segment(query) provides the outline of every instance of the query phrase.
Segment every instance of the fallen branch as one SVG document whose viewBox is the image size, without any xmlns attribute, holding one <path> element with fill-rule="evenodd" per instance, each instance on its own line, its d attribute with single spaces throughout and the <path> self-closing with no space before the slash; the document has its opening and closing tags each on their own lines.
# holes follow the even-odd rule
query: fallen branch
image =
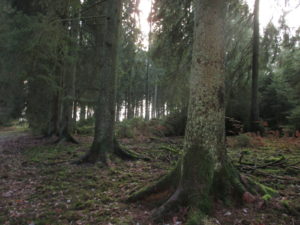
<svg viewBox="0 0 300 225">
<path fill-rule="evenodd" d="M 248 163 L 242 163 L 240 159 L 239 163 L 238 168 L 243 170 L 254 171 L 258 169 L 264 169 L 268 167 L 275 166 L 282 166 L 285 162 L 286 164 L 286 159 L 285 157 L 281 157 L 281 158 L 275 161 L 262 165 L 259 166 L 259 165 Z"/>
<path fill-rule="evenodd" d="M 255 171 L 255 174 L 260 175 L 267 177 L 270 177 L 275 179 L 284 180 L 298 182 L 300 182 L 300 179 L 292 178 L 294 177 L 285 176 L 281 176 L 273 175 L 269 173 L 267 173 L 260 171 Z"/>
<path fill-rule="evenodd" d="M 172 148 L 173 147 L 162 145 L 164 146 L 160 146 L 160 149 L 169 151 L 170 152 L 181 155 L 182 153 L 182 151 L 178 149 Z"/>
</svg>

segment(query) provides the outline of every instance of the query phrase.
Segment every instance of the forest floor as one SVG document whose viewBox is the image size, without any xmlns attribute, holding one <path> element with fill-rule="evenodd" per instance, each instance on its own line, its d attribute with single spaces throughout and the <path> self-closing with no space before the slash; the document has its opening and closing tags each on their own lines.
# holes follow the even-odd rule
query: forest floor
<svg viewBox="0 0 300 225">
<path fill-rule="evenodd" d="M 66 144 L 54 145 L 52 140 L 47 140 L 37 137 L 25 132 L 7 128 L 0 130 L 0 224 L 7 225 L 52 225 L 77 224 L 92 225 L 96 224 L 111 225 L 155 225 L 149 218 L 154 205 L 149 199 L 145 202 L 128 204 L 123 201 L 133 192 L 155 181 L 174 165 L 181 152 L 183 139 L 179 137 L 167 138 L 151 138 L 141 137 L 133 139 L 120 139 L 121 143 L 130 149 L 150 158 L 152 161 L 122 161 L 114 158 L 112 167 L 107 169 L 103 168 L 99 165 L 74 165 L 70 163 L 84 154 L 93 139 L 87 136 L 76 136 L 81 145 Z M 210 216 L 213 218 L 210 224 L 233 225 L 300 225 L 299 211 L 300 205 L 300 138 L 262 138 L 252 137 L 249 142 L 249 136 L 243 136 L 239 138 L 228 138 L 229 154 L 235 164 L 243 174 L 256 180 L 278 191 L 278 195 L 270 199 L 271 195 L 248 204 L 225 207 L 222 203 L 216 203 Z M 159 224 L 179 225 L 184 223 L 184 219 L 187 209 L 182 207 L 174 217 Z"/>
</svg>

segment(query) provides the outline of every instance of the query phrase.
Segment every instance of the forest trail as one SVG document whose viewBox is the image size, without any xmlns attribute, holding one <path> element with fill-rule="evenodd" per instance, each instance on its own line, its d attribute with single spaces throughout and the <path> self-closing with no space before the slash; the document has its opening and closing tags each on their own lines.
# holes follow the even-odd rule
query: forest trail
<svg viewBox="0 0 300 225">
<path fill-rule="evenodd" d="M 2 152 L 5 148 L 5 146 L 9 143 L 10 143 L 19 138 L 28 135 L 28 133 L 24 131 L 17 131 L 10 129 L 6 129 L 4 130 L 0 130 L 0 150 L 1 154 Z"/>
<path fill-rule="evenodd" d="M 25 164 L 25 160 L 21 150 L 22 150 L 31 143 L 31 135 L 24 131 L 19 131 L 8 129 L 0 130 L 0 213 L 0 224 L 31 224 L 24 221 L 17 222 L 15 218 L 19 218 L 25 215 L 27 216 L 31 213 L 27 211 L 35 207 L 28 200 L 31 194 L 35 192 L 35 188 L 38 182 L 34 168 L 26 167 Z M 10 222 L 5 221 L 5 217 L 13 218 Z"/>
</svg>

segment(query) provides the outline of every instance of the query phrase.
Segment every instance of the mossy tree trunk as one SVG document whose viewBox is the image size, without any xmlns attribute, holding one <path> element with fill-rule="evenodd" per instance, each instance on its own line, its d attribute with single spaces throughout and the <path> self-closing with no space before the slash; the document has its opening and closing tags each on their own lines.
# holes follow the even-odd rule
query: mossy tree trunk
<svg viewBox="0 0 300 225">
<path fill-rule="evenodd" d="M 224 95 L 225 80 L 224 67 L 224 19 L 225 1 L 221 0 L 204 0 L 195 2 L 195 17 L 194 38 L 192 68 L 190 82 L 190 97 L 184 146 L 186 153 L 182 162 L 182 176 L 180 184 L 180 188 L 187 194 L 187 201 L 195 207 L 202 209 L 202 204 L 207 204 L 215 173 L 217 171 L 221 170 L 222 163 L 225 159 L 225 118 Z"/>
<path fill-rule="evenodd" d="M 224 90 L 225 86 L 224 59 L 224 33 L 225 7 L 225 1 L 221 0 L 200 0 L 202 1 L 195 1 L 194 7 L 195 13 L 194 39 L 193 51 L 192 68 L 190 80 L 190 96 L 188 112 L 188 120 L 186 128 L 184 145 L 185 153 L 182 159 L 174 170 L 154 185 L 141 191 L 131 196 L 129 200 L 136 200 L 141 199 L 146 195 L 165 190 L 173 190 L 171 195 L 165 203 L 157 209 L 153 216 L 159 218 L 174 207 L 184 205 L 190 208 L 190 215 L 187 224 L 201 224 L 201 220 L 203 213 L 208 213 L 212 201 L 212 197 L 218 197 L 232 193 L 232 190 L 236 191 L 240 197 L 244 191 L 243 185 L 240 182 L 239 175 L 231 165 L 226 158 L 225 137 L 225 123 Z"/>
</svg>

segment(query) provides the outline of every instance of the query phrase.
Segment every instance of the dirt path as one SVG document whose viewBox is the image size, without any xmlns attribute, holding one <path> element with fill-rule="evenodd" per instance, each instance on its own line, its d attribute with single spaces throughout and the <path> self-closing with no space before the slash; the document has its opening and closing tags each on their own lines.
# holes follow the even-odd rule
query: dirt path
<svg viewBox="0 0 300 225">
<path fill-rule="evenodd" d="M 32 208 L 32 204 L 28 200 L 30 195 L 33 193 L 38 182 L 36 176 L 35 170 L 32 168 L 24 165 L 25 161 L 21 151 L 24 147 L 32 141 L 32 136 L 25 132 L 7 131 L 1 131 L 0 134 L 0 224 L 17 224 L 17 220 L 28 213 L 28 209 Z M 30 221 L 22 221 L 22 224 L 30 224 Z M 7 222 L 9 218 L 10 222 Z"/>
<path fill-rule="evenodd" d="M 25 132 L 8 131 L 0 131 L 0 152 L 2 152 L 6 147 L 6 145 L 16 140 L 21 137 L 27 136 L 29 134 Z"/>
</svg>

